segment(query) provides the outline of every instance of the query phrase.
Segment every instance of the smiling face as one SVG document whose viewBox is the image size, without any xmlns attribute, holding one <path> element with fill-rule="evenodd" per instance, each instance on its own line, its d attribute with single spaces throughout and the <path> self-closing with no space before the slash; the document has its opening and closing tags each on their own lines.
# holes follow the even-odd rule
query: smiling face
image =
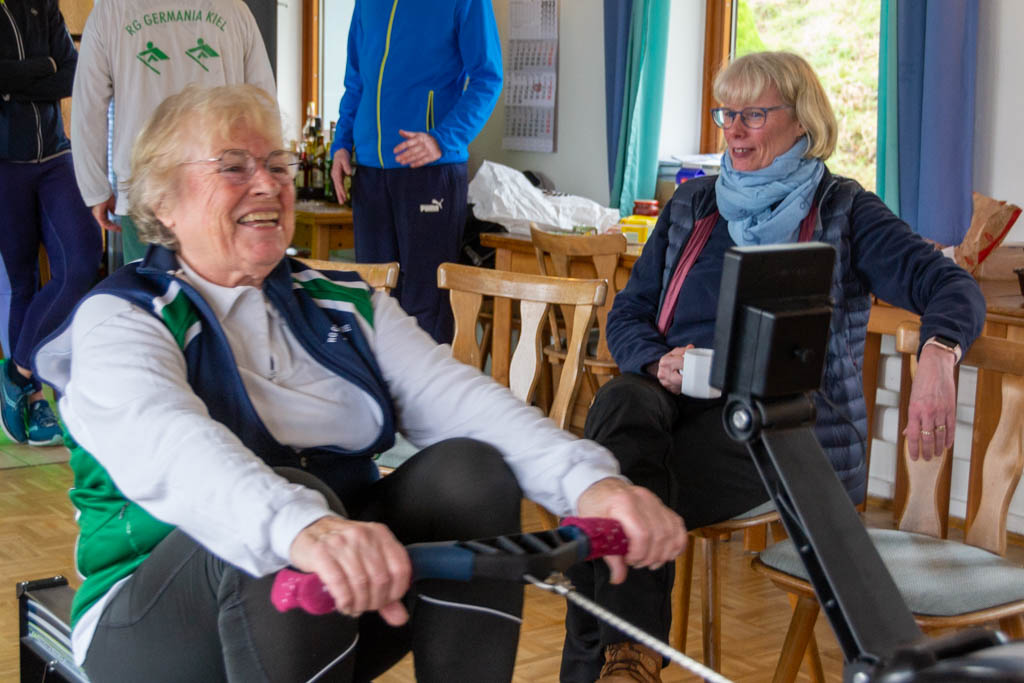
<svg viewBox="0 0 1024 683">
<path fill-rule="evenodd" d="M 738 171 L 755 171 L 767 167 L 779 156 L 788 151 L 805 132 L 804 128 L 797 119 L 793 108 L 788 107 L 768 112 L 765 124 L 762 128 L 751 129 L 746 126 L 738 115 L 730 128 L 723 130 L 728 151 L 733 168 Z M 724 102 L 722 106 L 738 111 L 748 107 L 759 107 L 768 108 L 789 104 L 784 102 L 775 86 L 769 84 L 754 101 L 741 103 L 733 102 Z"/>
<path fill-rule="evenodd" d="M 189 142 L 182 158 L 189 161 L 219 157 L 227 149 L 244 149 L 257 158 L 256 171 L 248 182 L 236 185 L 218 171 L 220 165 L 215 162 L 188 163 L 178 166 L 175 194 L 156 211 L 158 219 L 172 232 L 179 242 L 179 256 L 202 277 L 221 286 L 259 285 L 283 257 L 294 233 L 294 185 L 280 183 L 267 172 L 262 160 L 280 147 L 243 124 L 225 138 L 214 139 L 211 143 Z"/>
</svg>

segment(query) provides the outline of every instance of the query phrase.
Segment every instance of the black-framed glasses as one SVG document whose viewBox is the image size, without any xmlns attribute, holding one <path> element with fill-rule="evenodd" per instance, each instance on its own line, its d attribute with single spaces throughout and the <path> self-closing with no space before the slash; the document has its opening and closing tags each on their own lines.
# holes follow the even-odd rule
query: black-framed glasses
<svg viewBox="0 0 1024 683">
<path fill-rule="evenodd" d="M 181 165 L 200 163 L 218 163 L 217 172 L 230 182 L 237 185 L 245 184 L 251 180 L 257 169 L 257 163 L 262 162 L 265 169 L 278 182 L 283 185 L 292 183 L 296 175 L 299 159 L 295 153 L 284 150 L 275 150 L 265 157 L 254 157 L 249 151 L 242 149 L 228 149 L 223 151 L 219 157 L 182 162 Z"/>
<path fill-rule="evenodd" d="M 740 110 L 734 110 L 722 107 L 710 109 L 712 121 L 723 130 L 731 127 L 738 116 L 747 128 L 756 129 L 761 128 L 765 125 L 769 112 L 781 109 L 793 108 L 791 105 L 780 105 L 769 107 L 747 107 Z"/>
</svg>

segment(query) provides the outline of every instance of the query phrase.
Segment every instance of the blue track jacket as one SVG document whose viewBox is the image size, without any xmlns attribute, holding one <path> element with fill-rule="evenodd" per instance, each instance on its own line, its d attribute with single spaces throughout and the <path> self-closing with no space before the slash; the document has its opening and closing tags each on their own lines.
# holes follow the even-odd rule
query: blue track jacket
<svg viewBox="0 0 1024 683">
<path fill-rule="evenodd" d="M 404 140 L 398 130 L 429 132 L 436 140 L 443 154 L 434 164 L 467 162 L 469 142 L 480 132 L 495 106 L 503 83 L 500 41 L 490 0 L 357 0 L 349 32 L 345 90 L 339 106 L 339 118 L 330 156 L 342 148 L 354 151 L 354 161 L 361 165 L 385 168 L 399 168 L 392 150 Z"/>
</svg>

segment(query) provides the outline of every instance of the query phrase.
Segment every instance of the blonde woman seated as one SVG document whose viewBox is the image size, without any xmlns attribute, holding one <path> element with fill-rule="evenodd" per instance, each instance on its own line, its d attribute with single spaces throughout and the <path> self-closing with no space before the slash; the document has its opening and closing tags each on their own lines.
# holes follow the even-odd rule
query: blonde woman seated
<svg viewBox="0 0 1024 683">
<path fill-rule="evenodd" d="M 62 393 L 61 412 L 74 439 L 72 499 L 80 514 L 77 562 L 84 579 L 73 604 L 73 650 L 92 681 L 246 681 L 369 680 L 413 650 L 419 680 L 508 681 L 513 671 L 523 593 L 516 583 L 411 581 L 405 543 L 517 533 L 521 494 L 559 512 L 620 519 L 632 544 L 625 558 L 611 558 L 612 571 L 621 579 L 627 567 L 659 566 L 679 552 L 686 540 L 681 520 L 647 491 L 620 478 L 614 458 L 601 446 L 572 437 L 472 368 L 457 363 L 385 294 L 374 293 L 355 276 L 319 273 L 283 256 L 294 231 L 294 156 L 282 150 L 281 121 L 274 102 L 263 91 L 244 85 L 204 89 L 192 86 L 162 103 L 141 133 L 132 160 L 131 202 L 141 234 L 151 245 L 145 258 L 108 278 L 78 307 L 69 325 L 38 353 L 36 367 Z M 318 574 L 335 600 L 337 614 L 276 613 L 268 598 L 274 572 L 288 565 Z M 382 480 L 371 456 L 391 446 L 396 429 L 426 448 Z"/>
<path fill-rule="evenodd" d="M 866 411 L 860 376 L 872 294 L 921 315 L 923 347 L 911 397 L 907 436 L 917 457 L 918 438 L 925 458 L 952 444 L 955 416 L 954 366 L 982 329 L 985 312 L 983 296 L 972 277 L 913 232 L 874 195 L 852 180 L 832 175 L 824 164 L 836 145 L 838 123 L 818 77 L 804 59 L 788 52 L 753 53 L 733 61 L 714 81 L 714 96 L 722 105 L 711 110 L 713 120 L 723 129 L 726 146 L 721 175 L 684 182 L 666 207 L 608 318 L 608 344 L 623 374 L 602 387 L 589 411 L 584 434 L 612 450 L 630 480 L 650 488 L 682 515 L 691 530 L 736 516 L 766 502 L 768 495 L 744 445 L 729 439 L 721 422 L 725 397 L 710 400 L 680 395 L 686 346 L 712 347 L 724 255 L 733 246 L 784 244 L 812 240 L 830 243 L 837 250 L 831 290 L 834 307 L 821 387 L 816 396 L 816 434 L 838 477 L 855 503 L 864 499 L 867 476 L 864 458 Z M 570 604 L 562 666 L 563 682 L 592 682 L 603 669 L 609 680 L 660 681 L 661 657 Z M 672 567 L 653 572 L 632 572 L 624 584 L 609 585 L 608 574 L 598 565 L 579 564 L 570 569 L 570 577 L 580 590 L 651 633 L 667 638 L 671 616 Z"/>
</svg>

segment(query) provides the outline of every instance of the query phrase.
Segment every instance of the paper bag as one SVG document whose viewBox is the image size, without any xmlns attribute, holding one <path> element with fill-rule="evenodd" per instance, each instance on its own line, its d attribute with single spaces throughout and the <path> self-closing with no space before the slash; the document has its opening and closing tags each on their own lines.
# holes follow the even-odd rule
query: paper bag
<svg viewBox="0 0 1024 683">
<path fill-rule="evenodd" d="M 954 250 L 954 260 L 966 270 L 974 275 L 980 265 L 1003 240 L 1014 224 L 1021 212 L 1021 208 L 1013 204 L 988 197 L 974 191 L 973 196 L 973 211 L 971 224 L 962 242 Z"/>
</svg>

